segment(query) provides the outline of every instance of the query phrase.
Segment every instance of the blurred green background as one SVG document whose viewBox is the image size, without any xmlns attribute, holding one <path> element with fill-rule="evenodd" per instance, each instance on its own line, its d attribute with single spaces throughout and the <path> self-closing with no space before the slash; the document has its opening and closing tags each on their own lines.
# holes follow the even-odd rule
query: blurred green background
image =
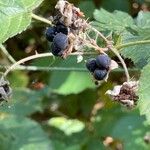
<svg viewBox="0 0 150 150">
<path fill-rule="evenodd" d="M 112 89 L 114 85 L 121 84 L 125 79 L 124 71 L 112 72 L 107 83 L 103 83 L 98 87 L 93 83 L 91 75 L 86 70 L 84 61 L 78 64 L 75 56 L 69 56 L 66 61 L 59 58 L 48 58 L 48 57 L 31 61 L 24 65 L 35 66 L 40 69 L 36 71 L 28 70 L 17 70 L 10 73 L 8 77 L 13 91 L 13 97 L 9 102 L 0 106 L 0 150 L 37 150 L 41 149 L 46 150 L 101 150 L 105 149 L 116 150 L 150 150 L 150 145 L 144 141 L 144 137 L 148 133 L 150 128 L 145 122 L 145 118 L 140 115 L 138 109 L 128 110 L 122 106 L 112 101 L 105 93 L 108 89 Z M 5 44 L 5 46 L 11 55 L 17 60 L 34 54 L 35 50 L 39 53 L 50 52 L 50 44 L 45 40 L 44 33 L 47 25 L 43 23 L 33 20 L 32 23 L 28 29 L 22 33 L 8 40 Z M 81 9 L 89 20 L 93 21 L 93 13 L 95 9 L 103 8 L 110 12 L 116 10 L 120 10 L 129 13 L 134 19 L 140 10 L 149 11 L 149 1 L 139 0 L 70 0 L 69 2 L 73 3 Z M 56 0 L 45 0 L 34 12 L 48 19 L 53 13 L 56 2 Z M 10 64 L 6 56 L 1 53 L 0 56 L 1 71 L 4 71 L 4 66 L 9 66 Z M 134 78 L 139 78 L 139 72 L 132 71 L 131 74 Z M 133 64 L 130 60 L 126 60 L 128 66 L 134 68 Z M 93 56 L 85 56 L 85 60 Z M 112 55 L 112 59 L 118 60 Z"/>
</svg>

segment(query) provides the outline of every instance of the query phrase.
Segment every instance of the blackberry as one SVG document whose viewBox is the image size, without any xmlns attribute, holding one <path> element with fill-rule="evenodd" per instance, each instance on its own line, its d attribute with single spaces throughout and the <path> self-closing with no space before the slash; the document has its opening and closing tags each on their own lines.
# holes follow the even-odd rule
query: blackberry
<svg viewBox="0 0 150 150">
<path fill-rule="evenodd" d="M 105 70 L 96 69 L 94 72 L 94 75 L 93 75 L 96 80 L 102 80 L 106 77 L 107 73 L 107 72 L 106 68 Z"/>
<path fill-rule="evenodd" d="M 59 34 L 60 32 L 66 35 L 68 35 L 68 29 L 65 25 L 61 23 L 57 23 L 56 26 L 56 30 Z"/>
<path fill-rule="evenodd" d="M 53 42 L 51 46 L 52 50 L 52 54 L 56 56 L 61 56 L 64 50 L 67 48 L 68 44 L 68 38 L 65 34 L 61 33 L 59 33 L 54 37 Z"/>
<path fill-rule="evenodd" d="M 50 27 L 46 30 L 45 35 L 47 40 L 51 42 L 52 42 L 57 32 L 56 29 L 56 27 Z"/>
<path fill-rule="evenodd" d="M 58 48 L 62 50 L 66 49 L 68 45 L 68 38 L 65 34 L 61 33 L 59 33 L 54 37 L 53 42 L 53 44 Z"/>
<path fill-rule="evenodd" d="M 62 54 L 63 50 L 58 47 L 57 47 L 53 42 L 51 46 L 52 52 L 52 54 L 55 56 L 62 56 Z"/>
<path fill-rule="evenodd" d="M 91 72 L 94 72 L 97 67 L 96 60 L 97 59 L 92 58 L 88 60 L 86 64 L 87 69 Z"/>
<path fill-rule="evenodd" d="M 109 69 L 109 66 L 111 62 L 111 60 L 108 55 L 102 54 L 100 55 L 98 55 L 96 59 L 96 63 L 99 68 L 102 69 Z"/>
</svg>

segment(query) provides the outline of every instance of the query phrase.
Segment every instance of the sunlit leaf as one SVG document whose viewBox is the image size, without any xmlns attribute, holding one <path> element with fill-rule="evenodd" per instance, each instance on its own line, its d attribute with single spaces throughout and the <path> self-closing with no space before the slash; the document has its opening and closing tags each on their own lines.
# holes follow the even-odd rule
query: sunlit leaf
<svg viewBox="0 0 150 150">
<path fill-rule="evenodd" d="M 0 43 L 5 42 L 8 38 L 12 37 L 17 34 L 22 32 L 23 31 L 30 25 L 31 21 L 31 14 L 32 10 L 36 8 L 43 0 L 15 0 L 11 1 L 9 0 L 0 0 L 0 27 L 1 31 L 0 38 Z"/>
<path fill-rule="evenodd" d="M 56 118 L 51 118 L 48 123 L 48 124 L 57 128 L 61 130 L 67 135 L 71 135 L 71 134 L 79 132 L 83 130 L 85 126 L 81 121 L 74 119 L 75 120 L 71 119 L 67 119 L 62 117 L 54 117 Z"/>
<path fill-rule="evenodd" d="M 90 79 L 90 75 L 88 75 L 88 73 L 71 72 L 68 77 L 61 86 L 57 89 L 56 90 L 57 93 L 66 95 L 71 94 L 77 94 L 88 88 L 94 88 L 95 86 L 91 78 Z"/>
</svg>

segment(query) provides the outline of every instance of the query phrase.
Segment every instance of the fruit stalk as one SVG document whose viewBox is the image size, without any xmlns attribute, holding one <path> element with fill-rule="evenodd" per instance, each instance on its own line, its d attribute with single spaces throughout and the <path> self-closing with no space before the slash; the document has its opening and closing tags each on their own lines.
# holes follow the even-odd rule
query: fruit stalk
<svg viewBox="0 0 150 150">
<path fill-rule="evenodd" d="M 125 63 L 123 59 L 119 53 L 116 48 L 112 47 L 110 47 L 111 51 L 116 55 L 122 64 L 123 67 L 125 72 L 127 82 L 131 81 L 130 80 L 130 77 L 129 72 Z"/>
<path fill-rule="evenodd" d="M 31 16 L 33 18 L 36 20 L 43 22 L 47 24 L 52 25 L 52 22 L 47 19 L 44 18 L 39 16 L 32 13 Z"/>
</svg>

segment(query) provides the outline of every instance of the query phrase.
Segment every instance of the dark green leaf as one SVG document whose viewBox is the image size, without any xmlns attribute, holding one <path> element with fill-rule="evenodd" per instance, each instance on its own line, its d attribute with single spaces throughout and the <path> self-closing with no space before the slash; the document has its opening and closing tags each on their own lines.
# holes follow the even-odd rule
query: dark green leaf
<svg viewBox="0 0 150 150">
<path fill-rule="evenodd" d="M 123 142 L 124 148 L 125 150 L 129 150 L 130 149 L 135 150 L 139 149 L 148 150 L 150 149 L 150 145 L 146 144 L 144 141 L 144 137 L 146 133 L 148 130 L 143 124 L 142 126 L 143 118 L 138 115 L 130 115 L 122 118 L 116 123 L 116 126 L 114 126 L 113 131 L 111 135 L 115 138 L 117 138 L 121 141 Z M 129 140 L 130 138 L 130 142 Z"/>
<path fill-rule="evenodd" d="M 147 120 L 150 124 L 150 108 L 149 110 L 150 104 L 150 86 L 149 82 L 150 74 L 149 76 L 150 70 L 150 64 L 149 64 L 147 65 L 146 65 L 142 71 L 142 72 L 139 82 L 140 82 L 139 91 L 139 106 L 140 112 L 142 115 L 146 115 L 147 119 Z"/>
<path fill-rule="evenodd" d="M 17 150 L 21 149 L 26 150 L 35 150 L 39 149 L 48 150 L 53 150 L 53 149 L 47 135 L 45 134 L 39 125 L 35 122 L 28 119 L 16 117 L 4 116 L 6 117 L 1 117 L 0 122 L 0 146 L 1 150 Z"/>
<path fill-rule="evenodd" d="M 25 116 L 30 115 L 35 112 L 38 111 L 42 111 L 42 99 L 43 97 L 41 93 L 39 92 L 34 91 L 27 89 L 23 89 L 17 90 L 18 89 L 14 90 L 13 91 L 13 96 L 10 103 L 5 105 L 0 106 L 0 112 L 6 112 L 10 114 L 14 114 L 20 116 Z"/>
</svg>

